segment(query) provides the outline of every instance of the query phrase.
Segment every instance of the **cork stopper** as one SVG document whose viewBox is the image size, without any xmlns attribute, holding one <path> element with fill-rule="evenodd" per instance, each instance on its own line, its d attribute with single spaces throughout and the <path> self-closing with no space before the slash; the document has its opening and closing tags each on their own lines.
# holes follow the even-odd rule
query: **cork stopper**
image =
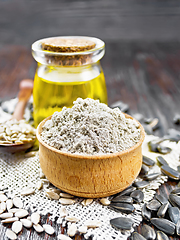
<svg viewBox="0 0 180 240">
<path fill-rule="evenodd" d="M 78 38 L 48 38 L 50 39 L 45 39 L 43 43 L 42 41 L 42 49 L 45 50 L 55 52 L 80 52 L 90 50 L 94 48 L 96 44 L 92 41 L 86 39 Z"/>
<path fill-rule="evenodd" d="M 85 38 L 68 38 L 56 37 L 54 38 L 48 38 L 41 42 L 41 46 L 42 50 L 48 51 L 52 53 L 59 53 L 60 55 L 54 55 L 48 57 L 50 62 L 53 64 L 61 66 L 80 66 L 89 63 L 91 63 L 91 55 L 93 54 L 83 54 L 83 52 L 93 49 L 96 45 L 95 42 L 92 41 Z M 65 53 L 64 54 L 68 53 L 67 55 L 61 55 L 61 54 Z M 69 55 L 68 54 L 70 53 L 73 53 Z M 80 52 L 79 53 L 79 54 L 76 53 Z"/>
</svg>

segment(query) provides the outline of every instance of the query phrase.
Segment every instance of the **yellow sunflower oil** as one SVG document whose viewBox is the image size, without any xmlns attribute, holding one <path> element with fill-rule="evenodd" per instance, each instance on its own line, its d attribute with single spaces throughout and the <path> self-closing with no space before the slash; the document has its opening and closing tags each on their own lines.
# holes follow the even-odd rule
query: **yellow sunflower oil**
<svg viewBox="0 0 180 240">
<path fill-rule="evenodd" d="M 33 55 L 38 63 L 36 71 L 34 80 L 33 97 L 33 109 L 34 123 L 36 127 L 43 119 L 51 115 L 56 111 L 60 111 L 64 106 L 68 107 L 72 107 L 74 101 L 79 97 L 84 99 L 87 98 L 99 99 L 100 102 L 107 104 L 107 93 L 105 79 L 104 74 L 99 60 L 104 54 L 98 46 L 98 52 L 90 50 L 84 52 L 89 52 L 84 56 L 80 55 L 76 56 L 77 52 L 68 54 L 64 53 L 59 56 L 59 52 L 53 52 L 44 50 L 40 50 L 40 53 L 35 49 L 33 47 Z M 42 56 L 38 56 L 41 52 Z M 75 57 L 71 56 L 75 55 Z"/>
</svg>

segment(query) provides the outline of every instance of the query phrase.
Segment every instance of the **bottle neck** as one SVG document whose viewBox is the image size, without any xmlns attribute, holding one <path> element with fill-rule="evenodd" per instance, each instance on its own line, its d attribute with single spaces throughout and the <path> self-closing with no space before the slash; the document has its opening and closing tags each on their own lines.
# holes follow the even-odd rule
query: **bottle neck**
<svg viewBox="0 0 180 240">
<path fill-rule="evenodd" d="M 68 67 L 62 66 L 52 66 L 44 65 L 40 63 L 38 63 L 37 75 L 41 78 L 48 81 L 59 82 L 82 82 L 91 80 L 99 76 L 102 70 L 101 68 L 100 61 L 97 62 L 92 64 L 90 64 L 83 66 L 66 66 Z"/>
</svg>

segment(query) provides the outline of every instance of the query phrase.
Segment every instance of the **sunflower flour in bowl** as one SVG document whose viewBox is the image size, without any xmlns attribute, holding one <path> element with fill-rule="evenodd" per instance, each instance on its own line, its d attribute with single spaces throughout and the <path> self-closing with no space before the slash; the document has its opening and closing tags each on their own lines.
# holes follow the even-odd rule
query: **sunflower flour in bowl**
<svg viewBox="0 0 180 240">
<path fill-rule="evenodd" d="M 63 107 L 62 112 L 55 112 L 52 116 L 50 120 L 47 120 L 43 126 L 41 134 L 41 139 L 48 145 L 64 152 L 68 152 L 74 154 L 97 155 L 121 152 L 130 148 L 139 142 L 141 134 L 138 122 L 130 118 L 126 118 L 125 114 L 121 112 L 119 108 L 111 109 L 106 104 L 98 102 L 100 100 L 94 100 L 89 98 L 83 99 L 79 98 L 72 103 L 74 104 L 72 108 Z"/>
</svg>

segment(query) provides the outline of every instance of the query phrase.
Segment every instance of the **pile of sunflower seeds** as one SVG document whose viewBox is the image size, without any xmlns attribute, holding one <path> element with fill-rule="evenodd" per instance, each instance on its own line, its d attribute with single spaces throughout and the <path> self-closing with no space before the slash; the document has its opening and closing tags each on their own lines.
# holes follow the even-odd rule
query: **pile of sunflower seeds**
<svg viewBox="0 0 180 240">
<path fill-rule="evenodd" d="M 67 224 L 67 235 L 61 234 L 57 235 L 58 239 L 67 240 L 73 239 L 70 237 L 74 237 L 76 233 L 82 234 L 86 234 L 87 233 L 89 228 L 97 228 L 101 226 L 103 224 L 99 221 L 95 220 L 90 220 L 85 222 L 84 225 L 78 226 L 77 224 L 80 220 L 79 218 L 74 216 L 70 216 L 66 208 L 66 205 L 71 205 L 77 203 L 77 198 L 74 196 L 65 192 L 63 192 L 59 189 L 53 186 L 46 178 L 44 174 L 40 168 L 40 170 L 39 175 L 40 179 L 37 183 L 36 188 L 39 190 L 43 188 L 47 197 L 52 200 L 58 201 L 62 205 L 60 209 L 60 219 L 57 221 L 60 223 Z M 93 203 L 96 200 L 89 198 L 85 198 L 80 201 L 80 202 L 83 206 L 87 206 Z M 105 206 L 107 206 L 111 203 L 108 197 L 106 198 L 107 197 L 99 199 L 99 203 L 100 203 Z"/>
<path fill-rule="evenodd" d="M 34 228 L 36 232 L 40 233 L 45 231 L 48 235 L 53 235 L 55 231 L 54 230 L 52 226 L 47 224 L 40 225 L 40 213 L 36 212 L 30 214 L 27 210 L 23 208 L 23 204 L 22 200 L 18 197 L 16 196 L 12 198 L 8 198 L 3 191 L 0 191 L 0 215 L 1 223 L 5 224 L 12 223 L 11 229 L 8 228 L 6 232 L 6 236 L 10 239 L 17 239 L 17 234 L 21 232 L 23 228 L 24 227 L 29 228 L 28 229 L 32 227 Z"/>
<path fill-rule="evenodd" d="M 170 238 L 166 235 L 176 236 L 174 237 L 180 236 L 180 188 L 178 187 L 173 190 L 172 190 L 167 198 L 165 195 L 160 195 L 156 194 L 154 199 L 149 202 L 143 206 L 142 211 L 142 215 L 145 222 L 148 222 L 148 224 L 153 224 L 154 228 L 146 224 L 143 225 L 141 230 L 141 234 L 134 231 L 129 239 L 130 240 L 142 240 L 149 239 L 156 240 L 154 239 L 161 240 L 167 240 Z"/>
<path fill-rule="evenodd" d="M 40 233 L 45 232 L 49 235 L 54 235 L 55 231 L 51 225 L 46 224 L 40 225 L 40 213 L 36 212 L 30 214 L 27 210 L 23 208 L 23 203 L 20 197 L 16 196 L 12 198 L 8 198 L 3 191 L 0 191 L 0 218 L 2 224 L 7 224 L 12 223 L 11 229 L 7 228 L 6 235 L 9 239 L 18 239 L 18 234 L 22 231 L 24 227 L 29 229 L 33 227 L 36 232 Z M 60 213 L 62 220 L 64 220 L 64 223 L 67 223 L 67 235 L 61 234 L 57 235 L 58 239 L 71 239 L 72 236 L 73 238 L 78 231 L 81 234 L 86 234 L 89 228 L 97 228 L 101 226 L 102 222 L 94 220 L 88 221 L 79 227 L 75 224 L 81 220 L 77 217 L 68 215 L 68 213 L 65 206 L 61 206 Z M 70 205 L 75 203 L 76 201 L 74 196 L 67 193 L 62 192 L 54 187 L 55 188 L 47 188 L 46 193 L 48 197 L 52 200 L 58 200 L 63 205 Z M 29 195 L 34 194 L 35 190 L 31 188 L 27 188 L 21 191 L 21 196 L 25 196 Z M 85 199 L 80 203 L 85 206 L 91 204 L 94 200 L 92 199 Z M 99 201 L 104 205 L 109 205 L 110 201 L 109 202 L 107 198 L 103 198 Z M 47 184 L 48 180 L 44 179 L 45 184 Z"/>
<path fill-rule="evenodd" d="M 19 144 L 31 142 L 36 139 L 36 129 L 34 128 L 24 120 L 21 120 L 17 121 L 16 119 L 12 119 L 0 124 L 0 144 L 14 144 L 12 143 Z"/>
</svg>

